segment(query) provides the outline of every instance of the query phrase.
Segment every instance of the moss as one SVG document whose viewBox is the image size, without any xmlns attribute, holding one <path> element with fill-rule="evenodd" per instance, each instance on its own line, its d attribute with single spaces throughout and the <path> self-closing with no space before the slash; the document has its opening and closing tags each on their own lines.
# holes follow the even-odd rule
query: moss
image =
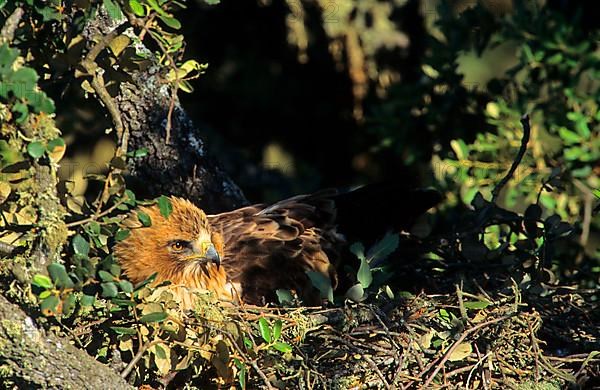
<svg viewBox="0 0 600 390">
<path fill-rule="evenodd" d="M 516 386 L 516 390 L 558 390 L 561 388 L 557 382 L 543 381 L 539 382 L 530 381 L 526 381 Z"/>
<path fill-rule="evenodd" d="M 21 324 L 16 321 L 7 319 L 0 320 L 0 324 L 4 330 L 7 336 L 8 336 L 14 340 L 17 340 L 23 337 L 22 327 Z"/>
<path fill-rule="evenodd" d="M 0 378 L 8 378 L 12 377 L 14 372 L 10 366 L 5 364 L 4 365 L 0 365 Z"/>
</svg>

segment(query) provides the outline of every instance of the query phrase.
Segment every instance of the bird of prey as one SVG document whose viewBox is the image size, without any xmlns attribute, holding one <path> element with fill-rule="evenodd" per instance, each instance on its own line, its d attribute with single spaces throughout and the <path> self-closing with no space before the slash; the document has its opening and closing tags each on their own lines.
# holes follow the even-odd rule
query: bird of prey
<svg viewBox="0 0 600 390">
<path fill-rule="evenodd" d="M 415 189 L 409 190 L 398 185 L 374 184 L 352 191 L 324 190 L 313 194 L 296 196 L 270 205 L 258 204 L 215 215 L 207 215 L 190 201 L 171 196 L 172 212 L 166 219 L 157 206 L 139 208 L 151 218 L 151 225 L 147 228 L 133 222 L 130 236 L 116 244 L 114 252 L 126 275 L 135 284 L 157 273 L 156 283 L 168 280 L 177 288 L 185 307 L 192 307 L 193 298 L 183 296 L 188 289 L 200 289 L 213 291 L 219 299 L 258 305 L 276 301 L 276 289 L 295 291 L 305 302 L 315 302 L 315 297 L 319 299 L 307 276 L 306 271 L 316 271 L 329 279 L 334 289 L 338 283 L 339 265 L 349 244 L 358 240 L 365 242 L 376 239 L 388 229 L 408 229 L 418 217 L 441 200 L 440 194 L 434 190 Z"/>
</svg>

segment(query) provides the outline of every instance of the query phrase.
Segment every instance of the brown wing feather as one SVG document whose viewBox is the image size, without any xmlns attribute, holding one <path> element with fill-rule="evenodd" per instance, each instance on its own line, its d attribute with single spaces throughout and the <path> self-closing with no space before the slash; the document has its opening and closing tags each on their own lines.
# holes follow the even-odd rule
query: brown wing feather
<svg viewBox="0 0 600 390">
<path fill-rule="evenodd" d="M 224 240 L 224 256 L 222 263 L 226 270 L 231 281 L 239 285 L 242 298 L 246 303 L 261 304 L 276 300 L 275 289 L 293 289 L 309 303 L 318 303 L 318 297 L 309 282 L 305 272 L 311 270 L 320 272 L 331 279 L 333 287 L 338 281 L 334 265 L 338 262 L 340 248 L 344 243 L 343 238 L 335 233 L 335 207 L 333 202 L 326 197 L 331 195 L 330 190 L 308 196 L 299 196 L 282 201 L 270 206 L 256 205 L 208 217 L 213 231 L 219 232 Z"/>
</svg>

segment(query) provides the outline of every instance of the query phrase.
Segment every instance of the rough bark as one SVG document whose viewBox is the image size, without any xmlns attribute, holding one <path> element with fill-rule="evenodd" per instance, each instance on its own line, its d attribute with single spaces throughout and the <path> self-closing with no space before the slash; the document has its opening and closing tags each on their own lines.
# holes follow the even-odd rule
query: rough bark
<svg viewBox="0 0 600 390">
<path fill-rule="evenodd" d="M 222 169 L 216 160 L 209 155 L 200 130 L 181 106 L 177 97 L 172 94 L 171 86 L 164 78 L 166 70 L 155 62 L 141 71 L 130 71 L 119 84 L 119 88 L 114 97 L 124 129 L 127 150 L 132 151 L 142 148 L 148 149 L 148 156 L 128 160 L 128 176 L 137 194 L 146 197 L 168 194 L 185 197 L 200 205 L 207 212 L 227 211 L 244 205 L 248 202 L 239 188 Z M 116 22 L 101 14 L 89 23 L 84 32 L 87 42 L 93 42 L 93 37 L 107 36 L 118 29 L 123 31 L 123 24 L 127 21 Z M 170 107 L 172 108 L 170 128 L 167 135 L 167 119 Z M 147 51 L 148 58 L 153 59 L 153 52 Z M 141 44 L 137 50 L 146 50 Z"/>
<path fill-rule="evenodd" d="M 132 388 L 113 370 L 95 360 L 85 352 L 74 347 L 67 339 L 61 338 L 36 326 L 33 320 L 28 316 L 17 306 L 11 303 L 0 294 L 0 387 L 5 388 L 97 389 L 128 389 Z"/>
<path fill-rule="evenodd" d="M 164 83 L 161 88 L 158 74 L 148 72 L 135 74 L 135 84 L 123 82 L 118 100 L 124 121 L 130 125 L 129 150 L 135 150 L 143 147 L 148 149 L 148 156 L 129 160 L 129 173 L 136 182 L 142 184 L 147 195 L 152 196 L 163 194 L 171 194 L 188 198 L 196 203 L 209 213 L 232 210 L 248 203 L 241 191 L 208 153 L 199 130 L 194 124 L 178 102 L 175 104 L 170 133 L 170 143 L 166 143 L 165 126 L 170 96 L 165 93 Z"/>
</svg>

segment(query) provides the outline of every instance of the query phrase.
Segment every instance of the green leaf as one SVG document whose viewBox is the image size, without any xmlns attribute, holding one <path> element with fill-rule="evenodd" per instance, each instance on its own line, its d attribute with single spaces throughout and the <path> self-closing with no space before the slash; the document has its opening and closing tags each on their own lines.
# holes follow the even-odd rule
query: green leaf
<svg viewBox="0 0 600 390">
<path fill-rule="evenodd" d="M 126 306 L 131 307 L 136 306 L 136 302 L 131 300 L 125 299 L 113 298 L 112 297 L 111 302 L 119 306 L 125 307 Z"/>
<path fill-rule="evenodd" d="M 176 19 L 172 17 L 163 15 L 159 15 L 159 18 L 168 26 L 176 30 L 181 28 L 181 23 Z"/>
<path fill-rule="evenodd" d="M 75 253 L 76 254 L 87 257 L 89 253 L 90 247 L 89 242 L 83 238 L 80 234 L 77 234 L 73 239 L 72 241 L 73 249 Z"/>
<path fill-rule="evenodd" d="M 108 272 L 103 270 L 100 270 L 98 273 L 102 281 L 106 282 L 110 282 L 114 280 L 114 276 Z"/>
<path fill-rule="evenodd" d="M 117 241 L 121 241 L 125 239 L 130 236 L 130 231 L 127 229 L 119 229 L 115 235 L 115 240 Z"/>
<path fill-rule="evenodd" d="M 101 230 L 100 225 L 100 224 L 95 221 L 91 221 L 87 226 L 87 232 L 92 236 L 97 236 L 99 235 Z"/>
<path fill-rule="evenodd" d="M 484 309 L 490 305 L 490 303 L 485 301 L 473 301 L 469 302 L 464 302 L 464 307 L 467 309 L 475 310 L 479 310 Z"/>
<path fill-rule="evenodd" d="M 63 302 L 62 313 L 67 316 L 71 315 L 75 307 L 76 303 L 76 298 L 75 294 L 71 293 L 69 293 L 66 297 Z"/>
<path fill-rule="evenodd" d="M 291 293 L 289 290 L 283 289 L 278 289 L 277 288 L 276 293 L 280 305 L 290 304 L 293 302 L 293 298 Z"/>
<path fill-rule="evenodd" d="M 276 320 L 274 325 L 273 328 L 273 340 L 277 340 L 280 338 L 282 329 L 282 321 L 278 319 L 279 320 Z"/>
<path fill-rule="evenodd" d="M 40 306 L 41 310 L 48 310 L 54 312 L 55 312 L 59 302 L 59 299 L 57 295 L 51 295 L 44 299 L 43 299 Z"/>
<path fill-rule="evenodd" d="M 134 151 L 133 156 L 134 158 L 138 158 L 147 156 L 148 154 L 148 149 L 144 147 L 145 148 L 141 148 Z"/>
<path fill-rule="evenodd" d="M 145 10 L 141 3 L 137 0 L 129 0 L 129 5 L 132 10 L 136 15 L 141 17 L 145 16 Z"/>
<path fill-rule="evenodd" d="M 565 142 L 569 144 L 578 143 L 582 141 L 582 137 L 578 134 L 564 127 L 560 127 L 559 130 L 559 135 Z"/>
<path fill-rule="evenodd" d="M 160 212 L 163 217 L 168 218 L 172 212 L 172 206 L 171 202 L 169 198 L 163 195 L 158 198 L 158 204 Z"/>
<path fill-rule="evenodd" d="M 140 317 L 139 321 L 143 323 L 156 322 L 161 322 L 168 318 L 168 314 L 164 312 L 153 312 L 155 313 L 151 313 L 141 316 L 143 317 Z"/>
<path fill-rule="evenodd" d="M 370 248 L 367 254 L 367 256 L 369 263 L 375 261 L 378 263 L 383 261 L 398 248 L 399 242 L 399 235 L 388 231 L 383 238 Z"/>
<path fill-rule="evenodd" d="M 64 265 L 57 263 L 51 263 L 47 268 L 51 278 L 56 286 L 60 288 L 71 288 L 75 285 L 68 275 Z"/>
<path fill-rule="evenodd" d="M 112 327 L 111 325 L 110 329 L 114 331 L 116 333 L 120 335 L 134 335 L 137 333 L 135 329 L 123 327 Z"/>
<path fill-rule="evenodd" d="M 80 302 L 81 306 L 88 307 L 93 306 L 93 305 L 95 301 L 95 296 L 93 295 L 86 295 L 84 294 L 81 298 Z"/>
<path fill-rule="evenodd" d="M 32 157 L 36 159 L 40 157 L 44 154 L 45 150 L 44 145 L 40 142 L 36 141 L 28 144 L 27 149 L 28 154 Z"/>
<path fill-rule="evenodd" d="M 355 302 L 359 302 L 363 300 L 364 298 L 364 291 L 363 286 L 359 283 L 358 283 L 348 289 L 345 295 L 349 299 Z"/>
<path fill-rule="evenodd" d="M 140 211 L 137 213 L 138 219 L 145 227 L 149 227 L 153 224 L 149 215 L 141 211 Z"/>
<path fill-rule="evenodd" d="M 333 303 L 333 289 L 331 284 L 331 280 L 326 276 L 319 272 L 315 271 L 305 271 L 310 280 L 313 286 L 317 288 L 321 292 L 321 297 L 326 298 L 329 302 Z"/>
<path fill-rule="evenodd" d="M 120 282 L 119 280 L 119 285 L 122 291 L 126 293 L 132 293 L 133 291 L 133 287 L 132 283 L 126 280 L 121 280 Z"/>
<path fill-rule="evenodd" d="M 34 284 L 34 285 L 42 288 L 49 289 L 53 288 L 54 286 L 51 280 L 48 276 L 40 274 L 36 274 L 33 278 L 32 280 L 32 284 Z"/>
<path fill-rule="evenodd" d="M 373 279 L 370 267 L 367 261 L 364 258 L 360 260 L 360 264 L 359 269 L 357 273 L 357 279 L 363 288 L 364 289 L 368 288 L 371 284 Z"/>
<path fill-rule="evenodd" d="M 28 106 L 22 102 L 18 102 L 13 105 L 12 109 L 13 113 L 16 113 L 21 114 L 17 116 L 16 122 L 19 124 L 24 124 L 27 119 L 29 112 Z"/>
<path fill-rule="evenodd" d="M 55 148 L 65 146 L 65 143 L 63 139 L 59 137 L 60 138 L 56 138 L 48 142 L 47 146 L 47 150 L 51 152 L 54 151 Z"/>
<path fill-rule="evenodd" d="M 260 332 L 262 337 L 267 343 L 271 343 L 272 339 L 271 330 L 270 332 L 270 327 L 267 321 L 264 317 L 260 317 L 258 323 Z"/>
<path fill-rule="evenodd" d="M 357 258 L 362 259 L 360 260 L 365 259 L 365 249 L 363 244 L 359 242 L 355 242 L 357 243 L 352 244 L 349 249 Z"/>
<path fill-rule="evenodd" d="M 234 358 L 233 361 L 235 365 L 238 369 L 238 381 L 242 390 L 246 390 L 246 368 L 244 364 L 237 358 Z"/>
<path fill-rule="evenodd" d="M 39 298 L 42 299 L 44 299 L 50 296 L 53 293 L 49 290 L 44 290 L 46 291 L 42 291 L 39 295 Z"/>
<path fill-rule="evenodd" d="M 273 344 L 273 348 L 283 353 L 288 353 L 292 351 L 293 350 L 291 346 L 288 344 L 284 342 L 277 342 Z"/>
<path fill-rule="evenodd" d="M 105 7 L 110 18 L 110 19 L 115 20 L 119 20 L 123 18 L 123 14 L 119 6 L 115 1 L 111 0 L 103 0 L 104 7 Z"/>
<path fill-rule="evenodd" d="M 118 290 L 116 284 L 112 282 L 106 282 L 101 284 L 102 292 L 102 296 L 106 298 L 112 298 L 118 295 Z"/>
</svg>

